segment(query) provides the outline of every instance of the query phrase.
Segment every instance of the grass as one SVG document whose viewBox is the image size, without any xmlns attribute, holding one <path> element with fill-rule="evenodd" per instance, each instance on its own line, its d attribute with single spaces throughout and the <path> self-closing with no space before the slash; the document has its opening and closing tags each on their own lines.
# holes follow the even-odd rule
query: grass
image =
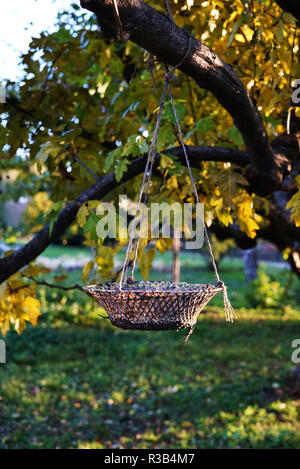
<svg viewBox="0 0 300 469">
<path fill-rule="evenodd" d="M 20 338 L 11 332 L 7 339 L 7 364 L 0 367 L 0 448 L 271 448 L 298 448 L 300 444 L 300 393 L 290 396 L 290 384 L 292 341 L 300 336 L 299 323 L 299 287 L 295 281 L 290 292 L 289 305 L 276 310 L 250 307 L 241 261 L 224 260 L 221 266 L 222 278 L 230 285 L 231 296 L 240 320 L 230 325 L 224 322 L 220 296 L 211 302 L 205 314 L 201 315 L 196 330 L 185 347 L 183 343 L 184 332 L 125 332 L 112 327 L 108 321 L 95 319 L 99 310 L 90 298 L 76 291 L 67 292 L 39 289 L 45 313 L 38 328 L 28 328 Z M 184 281 L 202 282 L 212 280 L 205 270 L 205 263 L 200 257 L 187 254 L 182 263 L 182 276 Z M 277 278 L 288 277 L 288 273 L 271 269 Z M 169 271 L 150 274 L 155 277 L 168 278 Z M 72 272 L 68 283 L 78 280 L 78 272 Z"/>
</svg>

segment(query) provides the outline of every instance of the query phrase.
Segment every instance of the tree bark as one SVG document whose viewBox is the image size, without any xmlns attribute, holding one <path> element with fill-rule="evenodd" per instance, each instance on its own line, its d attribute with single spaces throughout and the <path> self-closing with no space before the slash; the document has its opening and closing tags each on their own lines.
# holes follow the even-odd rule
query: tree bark
<svg viewBox="0 0 300 469">
<path fill-rule="evenodd" d="M 290 13 L 294 15 L 296 19 L 300 22 L 300 7 L 299 0 L 276 0 L 276 3 L 285 11 Z"/>
<path fill-rule="evenodd" d="M 53 227 L 52 235 L 49 237 L 49 225 L 44 226 L 33 238 L 30 242 L 9 256 L 0 260 L 0 284 L 23 267 L 33 261 L 58 237 L 73 223 L 81 205 L 90 200 L 100 200 L 120 185 L 140 174 L 144 171 L 147 156 L 144 156 L 133 161 L 129 166 L 122 180 L 118 183 L 113 172 L 101 178 L 61 211 Z M 281 250 L 293 245 L 295 239 L 300 243 L 300 230 L 288 221 L 288 217 L 279 210 L 274 209 L 270 216 L 269 225 L 258 232 L 258 236 L 263 237 L 276 245 Z M 231 149 L 219 147 L 194 147 L 186 146 L 192 167 L 199 168 L 199 164 L 204 161 L 214 161 L 231 162 L 242 167 L 247 166 L 249 159 L 247 153 Z M 250 239 L 233 225 L 226 228 L 213 223 L 214 231 L 219 239 L 233 238 L 241 249 L 248 249 L 256 246 L 256 240 Z M 177 156 L 184 166 L 186 163 L 181 147 L 170 149 L 165 152 Z M 292 266 L 295 272 L 298 266 L 297 257 L 297 250 L 294 256 L 290 258 Z M 156 154 L 154 167 L 159 166 L 160 155 Z"/>
<path fill-rule="evenodd" d="M 244 268 L 245 272 L 246 279 L 248 283 L 256 279 L 257 278 L 258 264 L 257 251 L 257 247 L 255 246 L 254 248 L 246 250 L 243 251 Z"/>
</svg>

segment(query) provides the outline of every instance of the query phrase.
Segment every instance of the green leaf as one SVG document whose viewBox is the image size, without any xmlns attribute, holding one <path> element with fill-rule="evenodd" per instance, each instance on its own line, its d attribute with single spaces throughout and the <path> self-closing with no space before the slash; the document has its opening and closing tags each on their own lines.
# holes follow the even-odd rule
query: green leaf
<svg viewBox="0 0 300 469">
<path fill-rule="evenodd" d="M 58 217 L 60 211 L 64 205 L 64 201 L 58 201 L 50 207 L 50 209 L 46 212 L 45 216 L 48 221 L 49 219 L 49 237 L 51 237 L 53 232 L 54 223 L 55 223 Z"/>
<path fill-rule="evenodd" d="M 6 292 L 7 286 L 7 281 L 6 281 L 1 284 L 0 285 L 0 302 L 4 297 Z"/>
<path fill-rule="evenodd" d="M 204 134 L 210 130 L 215 127 L 216 123 L 213 117 L 212 116 L 208 116 L 208 117 L 203 118 L 198 121 L 197 122 L 192 130 L 186 134 L 186 138 L 188 139 L 194 134 L 197 132 L 201 133 L 199 134 Z"/>
<path fill-rule="evenodd" d="M 60 211 L 64 205 L 64 201 L 59 201 L 55 203 L 54 203 L 46 213 L 45 215 L 46 217 L 54 212 L 55 213 Z"/>
<path fill-rule="evenodd" d="M 270 123 L 274 126 L 277 126 L 281 124 L 278 120 L 275 119 L 270 116 L 262 116 L 263 121 L 269 123 Z"/>
<path fill-rule="evenodd" d="M 70 31 L 65 28 L 62 27 L 58 30 L 57 35 L 58 42 L 63 43 L 65 43 L 69 41 L 70 37 Z"/>
<path fill-rule="evenodd" d="M 88 219 L 83 228 L 83 232 L 86 233 L 95 233 L 96 231 L 96 226 L 99 220 L 95 213 L 91 213 L 91 214 Z"/>
<path fill-rule="evenodd" d="M 53 231 L 54 224 L 56 220 L 55 218 L 52 218 L 49 223 L 49 238 L 51 238 Z"/>
<path fill-rule="evenodd" d="M 172 104 L 169 101 L 165 106 L 163 113 L 163 119 L 164 119 L 171 123 L 176 125 L 176 121 L 174 116 Z M 180 123 L 183 121 L 184 117 L 187 113 L 188 112 L 186 108 L 182 103 L 175 100 L 174 103 L 175 108 L 178 119 Z"/>
<path fill-rule="evenodd" d="M 122 178 L 127 169 L 127 163 L 125 159 L 121 159 L 117 165 L 115 173 L 116 181 L 119 182 Z"/>
<path fill-rule="evenodd" d="M 244 142 L 240 133 L 236 127 L 234 126 L 227 131 L 227 134 L 230 139 L 233 143 L 239 147 L 242 147 L 244 144 Z"/>
<path fill-rule="evenodd" d="M 122 148 L 121 147 L 117 147 L 119 148 L 115 149 L 108 153 L 108 154 L 105 160 L 105 167 L 106 171 L 109 171 L 110 169 L 114 164 L 115 160 L 121 156 L 122 152 Z"/>
<path fill-rule="evenodd" d="M 244 22 L 245 20 L 243 16 L 240 16 L 236 22 L 234 24 L 232 28 L 231 34 L 230 36 L 227 44 L 227 48 L 229 48 L 230 47 L 233 40 L 236 34 L 240 27 Z"/>
</svg>

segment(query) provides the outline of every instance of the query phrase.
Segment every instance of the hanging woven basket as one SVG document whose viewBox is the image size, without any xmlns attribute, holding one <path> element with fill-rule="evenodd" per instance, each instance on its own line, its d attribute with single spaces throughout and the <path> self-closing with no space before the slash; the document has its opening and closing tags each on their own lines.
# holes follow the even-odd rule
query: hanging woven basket
<svg viewBox="0 0 300 469">
<path fill-rule="evenodd" d="M 223 291 L 222 286 L 207 284 L 189 284 L 181 282 L 177 283 L 171 282 L 151 282 L 142 281 L 138 282 L 123 283 L 120 290 L 120 283 L 110 283 L 99 285 L 93 285 L 83 288 L 87 293 L 95 298 L 98 302 L 106 311 L 113 325 L 123 329 L 146 330 L 178 330 L 186 328 L 192 328 L 195 324 L 200 313 L 205 306 L 216 293 Z"/>
<path fill-rule="evenodd" d="M 199 198 L 193 177 L 189 160 L 169 83 L 171 74 L 165 65 L 166 73 L 163 93 L 157 117 L 156 125 L 146 164 L 140 191 L 134 223 L 131 232 L 121 275 L 120 282 L 88 286 L 83 289 L 96 300 L 105 309 L 112 324 L 122 329 L 147 330 L 176 330 L 188 328 L 189 332 L 185 341 L 187 341 L 192 332 L 200 313 L 212 297 L 219 292 L 223 292 L 225 314 L 227 321 L 233 321 L 236 316 L 228 298 L 226 287 L 219 277 L 209 238 L 205 224 L 203 223 L 204 233 L 216 278 L 216 285 L 206 284 L 190 284 L 186 283 L 134 281 L 134 274 L 137 258 L 141 230 L 134 249 L 134 234 L 137 226 L 138 214 L 145 189 L 144 205 L 147 203 L 150 183 L 156 151 L 157 143 L 166 95 L 168 89 L 182 147 L 194 192 L 196 204 L 200 204 Z M 126 280 L 130 262 L 130 256 L 133 252 L 131 281 Z M 143 206 L 141 218 L 142 224 L 144 211 Z"/>
</svg>

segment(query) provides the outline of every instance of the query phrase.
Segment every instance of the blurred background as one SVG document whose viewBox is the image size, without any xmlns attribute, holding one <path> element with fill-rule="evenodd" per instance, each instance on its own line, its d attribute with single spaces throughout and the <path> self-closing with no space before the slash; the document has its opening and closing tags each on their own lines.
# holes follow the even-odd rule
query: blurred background
<svg viewBox="0 0 300 469">
<path fill-rule="evenodd" d="M 229 295 L 238 316 L 237 323 L 227 324 L 224 319 L 222 295 L 215 297 L 201 314 L 196 328 L 187 345 L 183 346 L 185 332 L 128 332 L 115 329 L 108 320 L 98 317 L 106 314 L 93 300 L 78 289 L 78 285 L 113 277 L 108 272 L 120 270 L 125 254 L 124 246 L 112 254 L 114 247 L 108 245 L 105 253 L 96 252 L 86 229 L 80 224 L 71 227 L 41 254 L 26 275 L 35 280 L 34 289 L 29 291 L 33 311 L 38 300 L 38 326 L 28 325 L 20 330 L 2 330 L 6 346 L 7 364 L 0 364 L 0 448 L 259 448 L 300 448 L 300 366 L 292 361 L 292 342 L 300 337 L 300 283 L 287 261 L 289 253 L 260 238 L 255 247 L 241 251 L 232 240 L 220 240 L 211 232 L 213 248 L 222 280 L 229 286 Z M 16 114 L 39 107 L 33 92 L 41 87 L 33 60 L 40 60 L 42 51 L 55 54 L 56 45 L 68 44 L 69 36 L 86 27 L 90 35 L 85 45 L 80 38 L 80 44 L 92 53 L 99 39 L 95 21 L 92 16 L 79 10 L 77 4 L 60 0 L 25 1 L 10 0 L 0 18 L 0 80 L 7 85 L 9 107 L 20 94 L 33 93 L 31 105 L 23 100 L 24 110 L 16 108 Z M 51 177 L 51 165 L 44 170 L 41 183 L 39 170 L 27 171 L 27 147 L 18 147 L 13 163 L 0 158 L 0 255 L 5 256 L 27 243 L 45 222 L 54 220 L 61 205 L 51 212 L 53 205 L 70 199 L 75 191 L 92 183 L 94 178 L 82 172 L 80 181 L 70 179 L 74 174 L 70 165 L 60 166 L 59 181 Z M 191 253 L 182 241 L 158 248 L 153 264 L 147 267 L 150 280 L 179 280 L 191 283 L 215 282 L 206 247 Z M 83 85 L 71 66 L 72 56 L 62 64 L 54 81 L 65 75 L 71 84 L 71 92 Z M 52 111 L 63 122 L 69 122 L 68 99 L 63 97 L 60 109 Z M 101 74 L 84 57 L 77 67 L 89 67 L 92 81 Z M 41 106 L 45 123 L 52 112 L 50 101 Z M 60 97 L 47 81 L 43 81 L 53 99 L 59 101 Z M 31 145 L 38 132 L 44 132 L 37 118 L 35 123 L 37 130 L 26 144 Z M 119 64 L 116 58 L 109 66 L 119 74 Z M 85 160 L 96 171 L 97 165 L 92 158 Z M 0 320 L 7 304 L 1 302 Z M 280 125 L 269 120 L 269 129 Z M 105 93 L 105 79 L 99 93 Z M 153 86 L 148 76 L 145 86 Z M 3 156 L 9 150 L 3 143 Z M 49 189 L 49 181 L 54 182 L 54 188 Z M 8 118 L 2 114 L 3 126 Z M 41 164 L 47 160 L 41 155 Z"/>
</svg>

